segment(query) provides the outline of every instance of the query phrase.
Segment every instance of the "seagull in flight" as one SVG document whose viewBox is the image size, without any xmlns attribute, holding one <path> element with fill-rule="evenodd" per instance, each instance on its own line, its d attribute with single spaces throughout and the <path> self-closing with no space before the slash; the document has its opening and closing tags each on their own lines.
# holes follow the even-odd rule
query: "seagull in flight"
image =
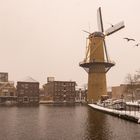
<svg viewBox="0 0 140 140">
<path fill-rule="evenodd" d="M 140 44 L 140 43 L 138 43 L 133 46 L 139 46 Z"/>
<path fill-rule="evenodd" d="M 128 41 L 135 41 L 135 39 L 129 38 L 122 38 L 125 39 Z"/>
<path fill-rule="evenodd" d="M 114 25 L 110 23 L 107 23 L 111 25 L 111 27 L 114 27 Z"/>
</svg>

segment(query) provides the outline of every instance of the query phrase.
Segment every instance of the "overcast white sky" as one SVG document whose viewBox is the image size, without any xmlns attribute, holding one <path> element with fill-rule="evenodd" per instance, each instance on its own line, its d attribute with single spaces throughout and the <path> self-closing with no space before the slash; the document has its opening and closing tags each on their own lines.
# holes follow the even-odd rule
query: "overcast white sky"
<svg viewBox="0 0 140 140">
<path fill-rule="evenodd" d="M 79 66 L 79 62 L 82 61 L 85 55 L 85 43 L 87 34 L 81 31 L 86 30 L 92 32 L 97 31 L 97 11 L 98 7 L 102 6 L 102 11 L 104 27 L 106 29 L 111 26 L 108 23 L 116 24 L 123 19 L 126 27 L 118 32 L 106 38 L 107 47 L 111 59 L 115 61 L 116 65 L 107 73 L 107 85 L 110 86 L 118 85 L 124 82 L 124 79 L 128 73 L 133 73 L 140 68 L 140 47 L 134 47 L 134 44 L 140 41 L 140 7 L 140 1 L 138 0 L 98 0 L 0 0 L 0 72 L 9 72 L 9 80 L 17 81 L 23 77 L 30 76 L 42 84 L 45 83 L 48 76 L 54 76 L 56 80 L 71 80 L 75 81 L 80 85 L 87 83 L 87 73 Z M 134 38 L 138 41 L 127 43 L 123 38 L 126 37 Z"/>
</svg>

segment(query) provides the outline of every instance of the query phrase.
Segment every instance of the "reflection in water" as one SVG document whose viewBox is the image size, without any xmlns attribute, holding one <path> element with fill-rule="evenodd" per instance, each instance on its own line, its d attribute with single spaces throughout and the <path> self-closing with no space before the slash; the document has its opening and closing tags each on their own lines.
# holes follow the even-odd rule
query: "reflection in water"
<svg viewBox="0 0 140 140">
<path fill-rule="evenodd" d="M 108 130 L 110 129 L 105 129 L 106 115 L 104 115 L 101 113 L 92 109 L 89 107 L 90 108 L 86 111 L 88 112 L 86 131 L 87 134 L 85 135 L 85 139 L 94 140 L 109 140 L 109 138 L 111 134 L 112 133 Z"/>
<path fill-rule="evenodd" d="M 140 125 L 133 123 L 108 115 L 102 113 L 94 110 L 90 107 L 77 105 L 78 106 L 61 106 L 45 105 L 41 105 L 38 107 L 0 107 L 0 140 L 125 140 L 140 140 L 140 135 L 139 133 L 140 129 Z"/>
<path fill-rule="evenodd" d="M 139 140 L 140 138 L 140 132 L 139 134 L 140 129 L 140 125 L 135 123 L 124 120 L 113 116 L 108 115 L 98 111 L 93 110 L 95 109 L 89 108 L 88 113 L 89 111 L 89 116 L 88 114 L 89 120 L 87 130 L 88 134 L 88 138 L 89 136 L 91 140 L 97 139 L 102 140 Z"/>
</svg>

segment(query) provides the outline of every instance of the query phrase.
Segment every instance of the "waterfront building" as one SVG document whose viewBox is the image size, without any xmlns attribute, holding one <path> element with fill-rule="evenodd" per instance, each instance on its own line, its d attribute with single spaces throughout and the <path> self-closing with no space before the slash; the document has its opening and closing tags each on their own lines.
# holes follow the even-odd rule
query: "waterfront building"
<svg viewBox="0 0 140 140">
<path fill-rule="evenodd" d="M 40 88 L 39 95 L 39 100 L 42 101 L 47 100 L 47 97 L 46 99 L 44 88 L 42 88 L 44 87 Z"/>
<path fill-rule="evenodd" d="M 47 96 L 49 100 L 51 100 L 55 102 L 66 102 L 71 103 L 75 102 L 75 90 L 76 82 L 72 81 L 49 81 L 44 85 L 43 86 L 45 92 L 45 96 Z"/>
<path fill-rule="evenodd" d="M 16 93 L 16 89 L 14 85 L 14 82 L 12 81 L 8 81 L 8 73 L 6 72 L 0 72 L 0 103 L 2 104 L 8 102 L 16 101 L 17 98 Z"/>
<path fill-rule="evenodd" d="M 14 85 L 14 82 L 9 81 L 7 82 L 0 82 L 0 103 L 5 103 L 7 101 L 12 101 L 10 102 L 15 101 L 15 103 L 17 98 L 16 93 L 16 89 Z"/>
<path fill-rule="evenodd" d="M 118 99 L 123 98 L 128 101 L 133 100 L 140 100 L 140 84 L 138 83 L 134 83 L 132 88 L 132 85 L 124 84 L 122 84 L 118 86 L 114 86 L 112 87 L 112 91 L 111 95 L 113 99 Z M 131 85 L 131 89 L 130 87 Z"/>
<path fill-rule="evenodd" d="M 2 97 L 6 96 L 4 97 L 12 96 L 16 96 L 16 88 L 14 86 L 14 82 L 10 81 L 6 82 L 0 82 L 0 95 L 1 97 L 4 96 Z"/>
<path fill-rule="evenodd" d="M 17 82 L 17 98 L 18 104 L 39 104 L 39 82 L 38 82 L 32 78 L 30 77 L 28 77 L 24 79 Z"/>
<path fill-rule="evenodd" d="M 76 102 L 80 102 L 84 103 L 87 102 L 87 90 L 86 89 L 82 89 L 80 88 L 76 90 L 76 94 L 75 99 Z"/>
<path fill-rule="evenodd" d="M 120 84 L 122 85 L 117 86 L 113 86 L 112 89 L 112 94 L 111 95 L 113 99 L 120 99 L 122 96 L 123 94 L 123 96 L 127 94 L 125 93 L 126 89 L 126 85 Z"/>
<path fill-rule="evenodd" d="M 46 84 L 45 84 L 41 87 L 43 87 L 41 91 L 41 94 L 43 94 L 43 96 L 40 96 L 40 100 L 43 101 L 53 101 L 53 97 L 51 93 L 47 91 L 49 90 L 50 91 L 48 88 L 51 88 Z M 55 77 L 47 77 L 47 83 L 54 82 L 55 81 Z"/>
</svg>

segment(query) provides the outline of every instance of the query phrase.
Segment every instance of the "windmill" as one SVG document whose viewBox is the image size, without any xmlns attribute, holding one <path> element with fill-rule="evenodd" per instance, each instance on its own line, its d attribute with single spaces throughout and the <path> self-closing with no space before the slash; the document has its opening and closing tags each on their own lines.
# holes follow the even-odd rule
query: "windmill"
<svg viewBox="0 0 140 140">
<path fill-rule="evenodd" d="M 111 67 L 115 65 L 115 63 L 110 60 L 108 54 L 105 39 L 105 37 L 110 35 L 116 32 L 125 27 L 124 24 L 124 22 L 122 21 L 112 26 L 105 31 L 104 30 L 102 17 L 101 8 L 100 6 L 97 11 L 97 16 L 98 32 L 89 33 L 89 35 L 87 39 L 86 53 L 84 61 L 80 62 L 79 65 L 85 69 L 88 74 L 88 90 L 87 99 L 88 103 L 90 103 L 97 102 L 100 98 L 102 95 L 106 95 L 107 93 L 106 78 L 106 74 L 109 70 Z"/>
</svg>

